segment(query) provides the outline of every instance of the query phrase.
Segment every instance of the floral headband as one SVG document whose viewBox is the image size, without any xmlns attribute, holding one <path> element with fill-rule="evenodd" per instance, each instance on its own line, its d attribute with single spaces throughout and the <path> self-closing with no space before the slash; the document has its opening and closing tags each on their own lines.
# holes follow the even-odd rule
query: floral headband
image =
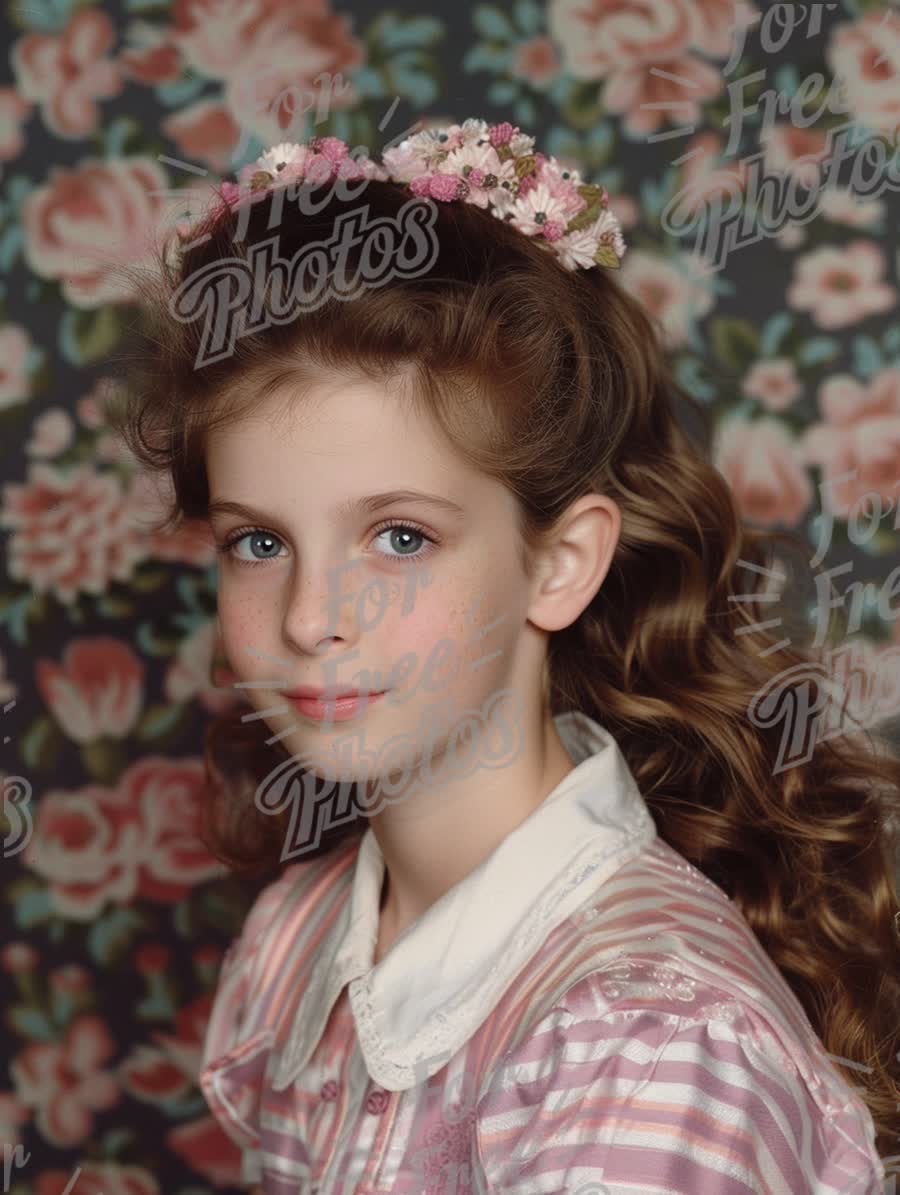
<svg viewBox="0 0 900 1195">
<path fill-rule="evenodd" d="M 555 158 L 533 150 L 535 140 L 507 122 L 489 126 L 484 120 L 469 118 L 462 123 L 418 132 L 382 154 L 382 166 L 364 155 L 353 157 L 346 143 L 335 137 L 313 137 L 305 143 L 278 143 L 238 172 L 239 183 L 224 182 L 219 192 L 231 207 L 250 193 L 251 202 L 276 186 L 301 182 L 318 183 L 340 178 L 352 181 L 370 178 L 407 184 L 412 194 L 444 202 L 457 200 L 478 205 L 551 250 L 568 271 L 597 265 L 618 269 L 626 248 L 618 220 L 609 209 L 606 188 L 582 182 L 578 170 L 562 168 Z"/>
</svg>

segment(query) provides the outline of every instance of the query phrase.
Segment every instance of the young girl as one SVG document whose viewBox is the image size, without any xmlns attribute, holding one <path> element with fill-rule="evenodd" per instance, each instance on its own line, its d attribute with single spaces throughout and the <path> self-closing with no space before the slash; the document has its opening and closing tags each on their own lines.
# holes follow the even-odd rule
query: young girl
<svg viewBox="0 0 900 1195">
<path fill-rule="evenodd" d="M 212 727 L 207 742 L 210 848 L 237 871 L 266 880 L 223 964 L 206 1040 L 200 1081 L 211 1110 L 242 1153 L 244 1180 L 267 1195 L 530 1193 L 577 1195 L 875 1195 L 900 1144 L 900 943 L 894 875 L 900 763 L 853 725 L 818 740 L 803 762 L 779 766 L 791 703 L 786 679 L 779 717 L 749 716 L 757 695 L 797 664 L 821 712 L 831 691 L 808 655 L 771 637 L 763 591 L 776 537 L 742 528 L 726 482 L 676 419 L 675 398 L 702 412 L 672 380 L 652 321 L 614 275 L 626 246 L 601 188 L 587 186 L 508 124 L 466 123 L 415 134 L 375 162 L 331 137 L 275 147 L 220 191 L 220 207 L 159 253 L 157 286 L 144 288 L 146 346 L 119 425 L 138 459 L 172 477 L 172 519 L 207 519 L 220 554 L 218 604 L 222 646 L 246 704 Z"/>
</svg>

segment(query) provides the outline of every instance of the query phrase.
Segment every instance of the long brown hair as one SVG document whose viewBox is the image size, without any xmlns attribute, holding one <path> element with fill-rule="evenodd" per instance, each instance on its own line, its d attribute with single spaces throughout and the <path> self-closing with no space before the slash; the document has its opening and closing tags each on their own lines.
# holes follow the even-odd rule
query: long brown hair
<svg viewBox="0 0 900 1195">
<path fill-rule="evenodd" d="M 392 277 L 346 301 L 332 297 L 285 323 L 269 320 L 237 337 L 228 356 L 197 369 L 205 311 L 175 319 L 171 302 L 182 283 L 227 261 L 246 261 L 251 248 L 273 236 L 272 195 L 254 199 L 240 234 L 237 212 L 226 209 L 201 243 L 177 255 L 161 247 L 151 273 L 131 273 L 141 296 L 121 405 L 108 413 L 139 464 L 170 479 L 174 499 L 163 526 L 207 516 L 206 435 L 288 381 L 298 394 L 315 371 L 346 371 L 387 384 L 400 379 L 468 461 L 504 483 L 517 496 L 524 561 L 573 500 L 592 491 L 612 496 L 622 513 L 621 533 L 608 575 L 578 621 L 550 637 L 546 675 L 550 711 L 583 710 L 614 734 L 664 839 L 729 894 L 801 1003 L 828 1052 L 866 1067 L 844 1072 L 868 1102 L 882 1155 L 893 1153 L 900 1129 L 900 945 L 896 877 L 900 762 L 869 730 L 820 738 L 803 766 L 778 767 L 783 721 L 749 716 L 755 699 L 790 668 L 803 676 L 814 705 L 824 698 L 817 652 L 778 641 L 763 627 L 773 613 L 761 594 L 779 542 L 800 544 L 792 536 L 742 526 L 729 486 L 709 458 L 711 432 L 705 410 L 673 380 L 657 324 L 607 267 L 567 272 L 546 249 L 474 204 L 437 204 L 435 264 L 419 277 Z M 238 709 L 212 723 L 206 741 L 209 802 L 206 835 L 211 851 L 236 871 L 257 874 L 279 868 L 288 810 L 276 817 L 254 808 L 253 792 L 286 751 Z M 370 180 L 361 201 L 309 189 L 322 208 L 314 217 L 285 206 L 277 226 L 278 254 L 289 262 L 310 243 L 328 240 L 339 217 L 367 203 L 370 219 L 395 218 L 410 194 L 398 184 Z M 362 817 L 322 836 L 320 851 L 366 828 Z M 701 425 L 695 440 L 679 422 L 678 405 Z"/>
</svg>

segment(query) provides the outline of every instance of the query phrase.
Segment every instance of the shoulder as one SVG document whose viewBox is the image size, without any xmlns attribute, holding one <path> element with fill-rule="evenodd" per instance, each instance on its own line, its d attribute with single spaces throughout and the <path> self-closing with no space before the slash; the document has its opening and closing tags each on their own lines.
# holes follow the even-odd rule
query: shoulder
<svg viewBox="0 0 900 1195">
<path fill-rule="evenodd" d="M 659 838 L 601 882 L 566 918 L 557 924 L 506 990 L 499 1015 L 485 1026 L 488 1056 L 495 1060 L 517 1045 L 550 1011 L 597 1019 L 634 1002 L 635 1008 L 650 1003 L 677 1016 L 687 1015 L 705 988 L 711 989 L 710 1004 L 750 1003 L 786 1020 L 796 1036 L 813 1035 L 803 1010 L 740 913 L 725 893 Z"/>
<path fill-rule="evenodd" d="M 880 1195 L 885 1172 L 874 1145 L 875 1130 L 868 1110 L 832 1064 L 794 993 L 726 894 L 659 839 L 616 872 L 545 941 L 528 982 L 517 986 L 514 1029 L 490 1051 L 491 1062 L 480 1077 L 476 1119 L 476 1148 L 490 1185 L 517 1195 L 538 1187 L 573 1192 L 600 1179 L 596 1192 L 667 1191 L 667 1195 L 793 1192 L 844 1195 Z"/>
<path fill-rule="evenodd" d="M 659 838 L 611 875 L 547 938 L 534 962 L 542 979 L 537 1000 L 532 999 L 522 1025 L 554 1006 L 560 1007 L 590 999 L 592 1016 L 610 1012 L 632 997 L 644 1005 L 650 1000 L 678 1015 L 688 1015 L 705 995 L 711 1006 L 742 1004 L 766 1018 L 784 1023 L 789 1033 L 812 1049 L 816 1039 L 803 1008 L 739 910 L 726 893 Z"/>
<path fill-rule="evenodd" d="M 796 1066 L 797 1050 L 785 1050 L 777 1027 L 760 1019 L 753 1009 L 709 987 L 689 1013 L 678 1009 L 678 996 L 664 990 L 658 964 L 629 964 L 631 978 L 618 977 L 614 994 L 604 973 L 583 976 L 498 1065 L 478 1102 L 475 1125 L 478 1154 L 490 1186 L 521 1194 L 553 1176 L 553 1190 L 574 1190 L 596 1178 L 609 1195 L 645 1189 L 676 1195 L 723 1195 L 736 1189 L 763 1195 L 778 1192 L 880 1193 L 885 1171 L 875 1151 L 872 1119 L 852 1094 L 831 1102 L 838 1089 L 821 1081 L 810 1068 Z M 655 994 L 641 993 L 639 976 L 644 976 Z"/>
<path fill-rule="evenodd" d="M 852 1092 L 827 1056 L 801 1003 L 736 906 L 722 890 L 659 838 L 621 869 L 563 923 L 555 942 L 547 941 L 539 997 L 525 1006 L 516 1035 L 500 1045 L 510 1046 L 538 1029 L 542 1018 L 571 1019 L 571 1025 L 594 1025 L 610 1033 L 619 1025 L 636 1024 L 645 1012 L 659 1029 L 670 1022 L 723 1025 L 749 1049 L 768 1059 L 780 1072 L 796 1074 L 825 1113 L 846 1101 Z"/>
<path fill-rule="evenodd" d="M 865 1106 L 828 1069 L 827 1057 L 813 1058 L 786 1027 L 726 988 L 684 977 L 674 960 L 623 956 L 616 964 L 582 974 L 526 1032 L 493 1070 L 476 1106 L 476 1139 L 481 1162 L 490 1183 L 514 1194 L 553 1176 L 553 1189 L 576 1190 L 586 1182 L 603 1178 L 598 1191 L 664 1190 L 672 1195 L 700 1191 L 713 1195 L 738 1190 L 757 1193 L 822 1191 L 876 1195 L 885 1174 L 874 1146 L 874 1127 Z"/>
</svg>

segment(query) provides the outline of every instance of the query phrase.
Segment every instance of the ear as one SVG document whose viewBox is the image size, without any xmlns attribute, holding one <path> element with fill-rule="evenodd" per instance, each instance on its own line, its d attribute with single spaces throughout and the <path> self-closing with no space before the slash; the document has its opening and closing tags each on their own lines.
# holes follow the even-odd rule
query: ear
<svg viewBox="0 0 900 1195">
<path fill-rule="evenodd" d="M 537 554 L 532 594 L 528 612 L 528 619 L 542 630 L 557 631 L 574 623 L 598 591 L 609 569 L 621 530 L 621 511 L 615 502 L 607 496 L 592 493 L 576 500 L 559 519 L 554 530 L 545 537 L 544 545 Z"/>
</svg>

